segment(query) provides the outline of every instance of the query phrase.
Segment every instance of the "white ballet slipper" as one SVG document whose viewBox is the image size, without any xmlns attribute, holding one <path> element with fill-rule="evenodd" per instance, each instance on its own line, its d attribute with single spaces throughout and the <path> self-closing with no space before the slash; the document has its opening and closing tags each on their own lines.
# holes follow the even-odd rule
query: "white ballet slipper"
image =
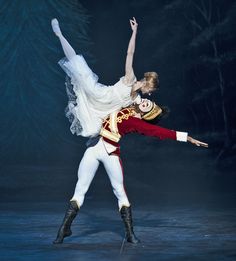
<svg viewBox="0 0 236 261">
<path fill-rule="evenodd" d="M 58 36 L 62 35 L 59 25 L 59 23 L 57 19 L 55 18 L 51 20 L 51 25 L 54 32 L 57 36 Z"/>
</svg>

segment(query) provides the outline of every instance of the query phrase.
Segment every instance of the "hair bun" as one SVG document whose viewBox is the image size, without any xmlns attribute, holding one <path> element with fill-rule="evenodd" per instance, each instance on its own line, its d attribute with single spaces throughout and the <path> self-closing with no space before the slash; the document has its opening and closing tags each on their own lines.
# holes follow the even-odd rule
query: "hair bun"
<svg viewBox="0 0 236 261">
<path fill-rule="evenodd" d="M 149 86 L 154 89 L 155 88 L 157 88 L 159 84 L 159 75 L 155 72 L 148 72 L 144 73 L 144 78 Z"/>
</svg>

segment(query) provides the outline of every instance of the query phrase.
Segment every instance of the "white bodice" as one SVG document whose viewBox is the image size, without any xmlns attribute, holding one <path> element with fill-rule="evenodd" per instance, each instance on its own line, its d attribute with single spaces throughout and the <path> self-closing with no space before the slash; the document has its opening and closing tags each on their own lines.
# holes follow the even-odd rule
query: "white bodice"
<svg viewBox="0 0 236 261">
<path fill-rule="evenodd" d="M 71 132 L 85 137 L 89 137 L 98 135 L 100 131 L 103 119 L 111 113 L 120 109 L 123 107 L 127 107 L 133 103 L 131 96 L 131 92 L 132 86 L 136 80 L 135 78 L 129 85 L 124 83 L 124 77 L 121 77 L 119 81 L 116 84 L 109 86 L 98 83 L 98 76 L 91 71 L 82 55 L 76 55 L 69 61 L 65 58 L 59 61 L 60 65 L 70 78 L 71 87 L 70 91 L 75 98 L 73 101 L 69 100 L 67 111 L 67 117 L 73 118 L 71 122 Z"/>
</svg>

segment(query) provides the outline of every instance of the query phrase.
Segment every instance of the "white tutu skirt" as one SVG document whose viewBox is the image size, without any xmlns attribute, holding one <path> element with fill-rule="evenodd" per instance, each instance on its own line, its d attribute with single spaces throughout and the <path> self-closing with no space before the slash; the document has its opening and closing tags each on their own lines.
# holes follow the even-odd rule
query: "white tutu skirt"
<svg viewBox="0 0 236 261">
<path fill-rule="evenodd" d="M 86 137 L 90 137 L 97 136 L 100 131 L 103 119 L 111 113 L 129 105 L 133 102 L 130 95 L 133 82 L 129 85 L 125 85 L 123 82 L 123 77 L 114 85 L 108 86 L 98 83 L 98 76 L 91 71 L 82 55 L 75 55 L 70 61 L 64 58 L 59 61 L 59 64 L 69 77 L 66 81 L 66 87 L 69 100 L 66 110 L 66 115 L 69 119 L 71 123 L 70 129 L 72 133 Z"/>
</svg>

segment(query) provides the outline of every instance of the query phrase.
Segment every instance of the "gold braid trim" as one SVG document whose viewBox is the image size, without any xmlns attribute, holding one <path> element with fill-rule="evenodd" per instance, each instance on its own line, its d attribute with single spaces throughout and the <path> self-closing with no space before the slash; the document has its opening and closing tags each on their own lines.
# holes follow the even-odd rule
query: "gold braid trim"
<svg viewBox="0 0 236 261">
<path fill-rule="evenodd" d="M 100 134 L 101 136 L 106 138 L 110 140 L 118 143 L 121 137 L 121 135 L 119 134 L 113 133 L 103 128 L 102 128 L 100 132 Z"/>
<path fill-rule="evenodd" d="M 117 117 L 117 123 L 121 123 L 124 119 L 127 120 L 128 120 L 130 116 L 134 116 L 135 114 L 135 110 L 132 108 L 127 108 L 122 110 L 119 112 L 123 114 L 122 115 Z M 129 112 L 125 112 L 125 110 L 127 111 Z"/>
<path fill-rule="evenodd" d="M 121 123 L 124 120 L 128 120 L 130 116 L 134 116 L 135 114 L 135 110 L 132 108 L 126 108 L 118 112 L 111 113 L 108 118 L 104 119 L 103 123 L 103 127 L 100 132 L 100 135 L 109 139 L 115 142 L 119 142 L 121 136 L 118 132 L 118 130 L 117 123 Z M 116 116 L 119 114 L 121 114 L 120 116 Z M 106 129 L 109 128 L 109 130 Z"/>
<path fill-rule="evenodd" d="M 110 130 L 112 133 L 117 133 L 115 134 L 119 133 L 118 131 L 117 122 L 117 118 L 118 112 L 113 112 L 115 113 L 111 113 L 110 116 L 110 122 L 109 126 Z"/>
</svg>

